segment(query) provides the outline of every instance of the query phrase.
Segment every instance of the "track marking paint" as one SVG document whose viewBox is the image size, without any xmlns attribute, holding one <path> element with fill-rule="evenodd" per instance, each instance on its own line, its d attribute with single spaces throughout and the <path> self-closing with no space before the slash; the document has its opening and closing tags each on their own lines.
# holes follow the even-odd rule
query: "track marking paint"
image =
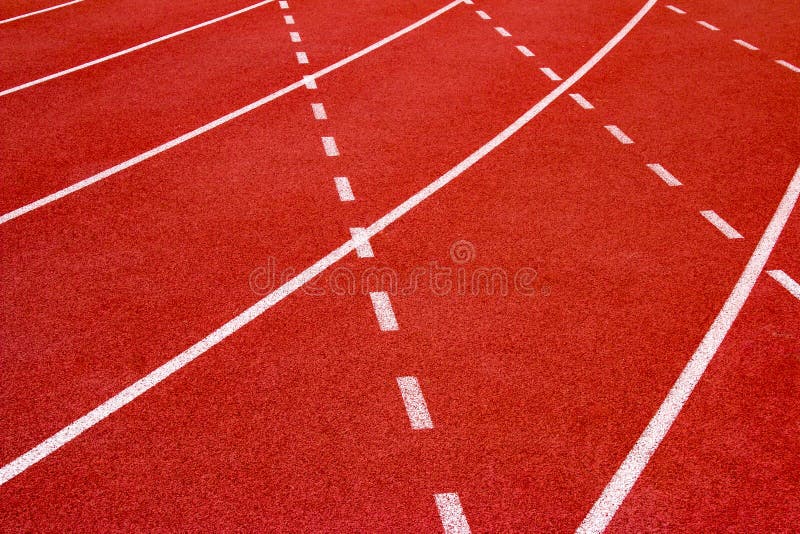
<svg viewBox="0 0 800 534">
<path fill-rule="evenodd" d="M 312 103 L 311 105 L 314 117 L 318 120 L 327 120 L 327 115 L 323 103 Z"/>
<path fill-rule="evenodd" d="M 554 81 L 561 81 L 562 79 L 561 77 L 554 72 L 551 68 L 547 67 L 543 67 L 539 69 L 550 79 Z"/>
<path fill-rule="evenodd" d="M 475 3 L 471 0 L 463 0 L 463 3 L 468 5 L 472 5 Z"/>
<path fill-rule="evenodd" d="M 704 210 L 699 213 L 720 231 L 724 235 L 729 239 L 743 239 L 743 236 L 728 223 L 712 210 Z"/>
<path fill-rule="evenodd" d="M 499 26 L 494 28 L 501 36 L 505 37 L 509 37 L 512 35 L 504 28 Z"/>
<path fill-rule="evenodd" d="M 594 106 L 586 99 L 582 95 L 578 93 L 572 93 L 568 95 L 583 109 L 588 110 L 594 109 Z"/>
<path fill-rule="evenodd" d="M 650 164 L 646 164 L 646 166 L 662 179 L 667 185 L 675 187 L 676 186 L 682 186 L 681 182 L 661 165 L 656 163 L 652 163 Z"/>
<path fill-rule="evenodd" d="M 35 11 L 12 17 L 4 20 L 0 20 L 0 24 L 4 24 L 43 13 L 51 11 L 72 5 L 84 1 L 82 0 L 74 0 L 69 2 L 53 6 Z"/>
<path fill-rule="evenodd" d="M 288 2 L 284 0 L 280 0 L 282 1 L 279 1 L 279 5 L 280 9 L 288 9 L 289 7 Z"/>
<path fill-rule="evenodd" d="M 491 18 L 487 13 L 481 10 L 476 10 L 475 12 L 481 19 L 486 20 L 490 20 Z"/>
<path fill-rule="evenodd" d="M 733 41 L 741 46 L 753 51 L 755 51 L 759 50 L 759 48 L 751 44 L 750 43 L 740 39 L 734 39 Z"/>
<path fill-rule="evenodd" d="M 374 258 L 374 253 L 369 241 L 369 237 L 366 233 L 365 228 L 358 227 L 350 228 L 351 238 L 355 247 L 358 258 Z"/>
<path fill-rule="evenodd" d="M 775 60 L 776 63 L 787 68 L 792 71 L 798 73 L 800 73 L 800 67 L 798 67 L 784 60 Z"/>
<path fill-rule="evenodd" d="M 326 155 L 332 157 L 341 155 L 340 154 L 334 138 L 332 137 L 322 137 L 322 142 Z"/>
<path fill-rule="evenodd" d="M 676 13 L 683 15 L 687 12 L 683 10 L 672 5 L 666 5 L 666 8 L 671 10 Z"/>
<path fill-rule="evenodd" d="M 800 167 L 798 167 L 770 221 L 736 284 L 703 339 L 658 409 L 577 530 L 579 534 L 599 533 L 603 532 L 638 479 L 681 411 L 727 334 L 750 294 L 766 263 L 800 195 Z"/>
<path fill-rule="evenodd" d="M 296 52 L 296 57 L 299 64 L 308 64 L 309 62 L 306 52 L 302 51 L 298 51 L 300 52 Z"/>
<path fill-rule="evenodd" d="M 529 57 L 533 57 L 534 53 L 529 50 L 526 46 L 521 45 L 517 45 L 516 47 L 524 56 Z"/>
<path fill-rule="evenodd" d="M 307 89 L 317 89 L 317 85 L 314 77 L 307 75 L 303 77 L 303 83 Z"/>
<path fill-rule="evenodd" d="M 299 32 L 291 32 L 289 33 L 291 42 L 298 43 L 302 41 Z"/>
<path fill-rule="evenodd" d="M 800 300 L 800 284 L 790 277 L 788 274 L 781 270 L 769 270 L 767 273 L 797 299 Z"/>
<path fill-rule="evenodd" d="M 697 23 L 698 24 L 712 31 L 719 31 L 719 28 L 707 22 L 700 20 L 701 21 L 696 21 Z"/>
<path fill-rule="evenodd" d="M 154 387 L 254 320 L 346 256 L 355 248 L 353 241 L 349 240 L 335 249 L 199 341 L 162 365 L 4 466 L 0 470 L 0 486 L 37 463 Z M 452 168 L 369 226 L 366 231 L 370 238 L 377 234 L 452 181 L 493 151 L 537 116 L 583 77 L 607 55 L 636 26 L 655 4 L 658 0 L 648 0 L 643 6 L 617 33 L 566 80 L 561 83 L 511 124 Z M 415 24 L 420 25 L 462 1 L 458 0 Z M 343 64 L 343 60 L 316 74 L 320 76 Z M 796 175 L 796 189 L 800 192 L 800 168 Z M 407 33 L 413 25 L 402 31 Z M 358 54 L 367 54 L 366 49 Z M 792 207 L 797 196 L 795 192 Z"/>
<path fill-rule="evenodd" d="M 634 142 L 630 137 L 625 134 L 622 130 L 615 125 L 607 125 L 603 127 L 621 143 L 624 144 L 633 144 Z"/>
<path fill-rule="evenodd" d="M 412 376 L 397 377 L 396 378 L 412 429 L 416 430 L 433 429 L 433 424 L 423 395 L 417 378 Z"/>
<path fill-rule="evenodd" d="M 470 534 L 470 529 L 462 508 L 459 497 L 457 493 L 434 494 L 434 496 L 437 508 L 444 528 L 445 534 Z"/>
<path fill-rule="evenodd" d="M 291 15 L 285 15 L 284 18 L 285 23 L 288 25 L 294 25 L 295 23 L 294 17 Z"/>
<path fill-rule="evenodd" d="M 339 197 L 341 202 L 354 201 L 355 199 L 348 177 L 339 176 L 341 177 L 334 177 L 335 183 Z"/>
<path fill-rule="evenodd" d="M 167 40 L 236 16 L 254 9 L 261 7 L 274 1 L 275 0 L 265 0 L 219 17 L 195 25 L 134 46 L 111 54 L 37 79 L 2 91 L 0 91 L 0 96 L 4 96 L 69 74 L 128 54 Z"/>
<path fill-rule="evenodd" d="M 385 292 L 371 292 L 370 296 L 373 306 L 375 314 L 379 324 L 380 330 L 385 331 L 397 331 L 399 328 L 388 294 Z M 369 235 L 365 228 L 365 235 Z"/>
</svg>

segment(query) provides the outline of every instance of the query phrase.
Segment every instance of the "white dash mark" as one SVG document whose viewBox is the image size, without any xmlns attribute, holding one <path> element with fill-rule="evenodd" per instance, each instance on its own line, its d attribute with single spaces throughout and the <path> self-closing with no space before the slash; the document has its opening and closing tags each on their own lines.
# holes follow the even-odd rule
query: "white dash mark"
<svg viewBox="0 0 800 534">
<path fill-rule="evenodd" d="M 323 103 L 312 103 L 311 105 L 314 117 L 318 120 L 327 120 L 327 115 Z"/>
<path fill-rule="evenodd" d="M 490 20 L 491 18 L 487 13 L 481 10 L 476 10 L 475 12 L 481 19 L 486 20 Z"/>
<path fill-rule="evenodd" d="M 679 14 L 683 15 L 687 12 L 675 6 L 671 5 L 667 5 L 666 8 L 671 10 L 676 13 Z"/>
<path fill-rule="evenodd" d="M 635 142 L 631 138 L 626 135 L 621 129 L 614 125 L 607 125 L 603 127 L 605 127 L 620 143 L 625 144 L 632 144 Z"/>
<path fill-rule="evenodd" d="M 787 290 L 791 294 L 796 298 L 800 300 L 800 284 L 790 277 L 788 274 L 781 270 L 770 270 L 766 272 Z"/>
<path fill-rule="evenodd" d="M 299 64 L 308 64 L 309 62 L 308 58 L 306 53 L 301 51 L 296 53 L 297 60 Z"/>
<path fill-rule="evenodd" d="M 396 378 L 408 416 L 412 429 L 416 430 L 433 429 L 433 424 L 428 409 L 417 378 L 412 376 L 397 377 Z"/>
<path fill-rule="evenodd" d="M 285 22 L 287 25 L 291 25 L 295 24 L 295 21 L 293 16 L 291 15 L 285 15 L 284 18 Z"/>
<path fill-rule="evenodd" d="M 594 106 L 584 97 L 578 93 L 572 93 L 568 95 L 582 108 L 588 110 L 594 109 Z"/>
<path fill-rule="evenodd" d="M 304 77 L 303 75 L 303 81 L 307 89 L 317 89 L 317 85 L 314 77 L 309 75 L 305 75 Z"/>
<path fill-rule="evenodd" d="M 457 493 L 434 494 L 435 500 L 444 529 L 445 534 L 470 534 L 470 528 L 462 508 L 459 497 Z"/>
<path fill-rule="evenodd" d="M 326 155 L 331 157 L 335 156 L 339 156 L 339 151 L 334 138 L 332 137 L 322 137 L 322 141 Z"/>
<path fill-rule="evenodd" d="M 704 210 L 699 213 L 729 239 L 743 239 L 742 235 L 716 213 L 712 210 Z"/>
<path fill-rule="evenodd" d="M 374 252 L 369 242 L 369 238 L 365 228 L 354 227 L 356 228 L 350 228 L 351 237 L 354 243 L 357 255 L 360 258 L 374 258 Z"/>
<path fill-rule="evenodd" d="M 550 79 L 554 81 L 559 81 L 563 79 L 550 68 L 548 67 L 543 67 L 539 69 Z"/>
<path fill-rule="evenodd" d="M 759 50 L 759 48 L 755 46 L 750 43 L 740 39 L 734 39 L 733 41 L 741 46 L 754 51 Z"/>
<path fill-rule="evenodd" d="M 707 22 L 703 21 L 696 21 L 698 24 L 712 31 L 719 31 L 719 28 Z"/>
<path fill-rule="evenodd" d="M 354 201 L 355 199 L 348 177 L 338 176 L 340 177 L 334 177 L 334 179 L 339 197 L 342 202 L 350 201 Z"/>
<path fill-rule="evenodd" d="M 526 46 L 521 45 L 517 45 L 516 47 L 524 56 L 529 57 L 533 57 L 534 53 L 529 50 Z"/>
<path fill-rule="evenodd" d="M 471 5 L 472 5 L 475 3 L 471 0 L 463 0 L 464 4 Z"/>
<path fill-rule="evenodd" d="M 495 27 L 495 29 L 501 36 L 506 37 L 510 37 L 511 35 L 507 30 L 502 27 L 498 27 Z"/>
<path fill-rule="evenodd" d="M 789 69 L 795 72 L 800 73 L 800 68 L 784 60 L 775 60 L 776 63 Z"/>
<path fill-rule="evenodd" d="M 394 331 L 399 330 L 399 328 L 388 294 L 385 292 L 371 292 L 370 295 L 377 320 L 382 331 Z"/>
<path fill-rule="evenodd" d="M 288 1 L 282 0 L 280 2 L 279 0 L 279 5 L 280 9 L 288 9 L 289 7 Z"/>
<path fill-rule="evenodd" d="M 657 175 L 666 183 L 670 186 L 681 186 L 682 184 L 677 178 L 668 171 L 661 165 L 656 163 L 652 163 L 650 164 L 646 164 L 648 168 L 649 168 Z"/>
<path fill-rule="evenodd" d="M 301 42 L 301 37 L 299 33 L 300 32 L 290 32 L 290 36 L 291 42 L 296 42 L 294 43 Z"/>
</svg>

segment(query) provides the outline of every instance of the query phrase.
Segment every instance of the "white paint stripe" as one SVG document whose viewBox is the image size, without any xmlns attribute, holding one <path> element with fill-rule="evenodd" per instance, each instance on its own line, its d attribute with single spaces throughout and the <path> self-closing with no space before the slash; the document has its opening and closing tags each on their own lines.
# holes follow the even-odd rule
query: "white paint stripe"
<svg viewBox="0 0 800 534">
<path fill-rule="evenodd" d="M 738 232 L 728 223 L 712 210 L 704 210 L 699 213 L 729 239 L 741 239 L 744 237 Z"/>
<path fill-rule="evenodd" d="M 52 453 L 158 384 L 246 325 L 346 256 L 355 248 L 353 241 L 349 240 L 226 323 L 203 339 L 133 384 L 0 469 L 0 486 Z M 644 6 L 633 16 L 619 32 L 568 78 L 505 129 L 454 167 L 385 215 L 365 230 L 371 238 L 463 173 L 521 129 L 584 76 L 608 54 L 639 22 L 658 0 L 648 0 Z M 439 10 L 438 14 L 459 4 L 462 0 L 458 0 Z M 798 188 L 800 188 L 800 168 L 798 170 Z M 428 21 L 436 15 L 429 15 Z"/>
<path fill-rule="evenodd" d="M 696 21 L 698 24 L 712 31 L 719 31 L 719 28 L 707 22 L 703 21 Z"/>
<path fill-rule="evenodd" d="M 340 154 L 334 138 L 332 137 L 322 137 L 322 142 L 326 155 L 332 157 L 341 155 Z"/>
<path fill-rule="evenodd" d="M 399 328 L 388 294 L 385 292 L 371 292 L 370 295 L 377 320 L 382 331 L 397 331 Z M 368 235 L 365 230 L 365 234 Z"/>
<path fill-rule="evenodd" d="M 327 120 L 327 115 L 323 103 L 312 103 L 311 105 L 314 117 L 318 120 Z"/>
<path fill-rule="evenodd" d="M 787 290 L 791 294 L 800 301 L 800 284 L 790 277 L 788 274 L 781 270 L 770 270 L 766 272 Z"/>
<path fill-rule="evenodd" d="M 279 0 L 279 5 L 280 9 L 288 9 L 289 7 L 288 1 L 282 0 L 280 2 Z"/>
<path fill-rule="evenodd" d="M 300 52 L 296 52 L 296 54 L 297 60 L 299 64 L 308 64 L 309 62 L 306 52 L 302 51 L 298 51 Z"/>
<path fill-rule="evenodd" d="M 686 11 L 683 10 L 675 6 L 671 5 L 667 5 L 666 7 L 676 13 L 681 14 L 681 15 L 686 14 Z"/>
<path fill-rule="evenodd" d="M 582 108 L 588 110 L 594 109 L 594 106 L 586 99 L 579 93 L 572 93 L 568 95 Z"/>
<path fill-rule="evenodd" d="M 614 125 L 607 125 L 603 127 L 605 127 L 620 143 L 625 144 L 632 144 L 635 142 L 631 138 L 624 133 L 621 129 Z"/>
<path fill-rule="evenodd" d="M 351 238 L 355 245 L 357 256 L 360 258 L 374 258 L 374 253 L 369 241 L 369 237 L 366 233 L 365 228 L 355 227 L 350 229 Z"/>
<path fill-rule="evenodd" d="M 487 13 L 481 10 L 476 10 L 475 12 L 481 19 L 486 20 L 490 20 L 491 18 Z"/>
<path fill-rule="evenodd" d="M 517 45 L 516 47 L 524 56 L 529 57 L 533 57 L 534 53 L 529 50 L 526 46 L 521 45 Z"/>
<path fill-rule="evenodd" d="M 350 183 L 347 177 L 335 177 L 334 179 L 339 197 L 342 202 L 350 201 L 354 201 L 355 199 Z"/>
<path fill-rule="evenodd" d="M 800 73 L 800 67 L 798 67 L 784 60 L 775 60 L 776 63 L 789 69 L 795 72 Z"/>
<path fill-rule="evenodd" d="M 752 44 L 743 40 L 739 39 L 734 39 L 733 41 L 738 44 L 750 50 L 756 51 L 760 49 L 759 48 Z"/>
<path fill-rule="evenodd" d="M 74 0 L 69 2 L 27 13 L 9 18 L 8 19 L 0 20 L 0 24 L 4 24 L 39 14 L 47 12 L 72 5 L 84 1 L 82 0 Z"/>
<path fill-rule="evenodd" d="M 287 25 L 291 25 L 295 24 L 295 21 L 293 16 L 291 15 L 285 15 L 284 18 L 285 22 Z"/>
<path fill-rule="evenodd" d="M 291 41 L 296 43 L 302 41 L 299 32 L 291 32 L 289 33 Z"/>
<path fill-rule="evenodd" d="M 677 178 L 668 171 L 661 165 L 656 163 L 645 164 L 666 183 L 670 186 L 681 186 L 682 184 Z"/>
<path fill-rule="evenodd" d="M 550 79 L 554 81 L 559 81 L 563 79 L 550 68 L 548 67 L 543 67 L 539 69 Z"/>
<path fill-rule="evenodd" d="M 423 395 L 417 378 L 412 376 L 406 376 L 396 378 L 412 429 L 419 430 L 433 428 L 433 424 Z"/>
<path fill-rule="evenodd" d="M 598 533 L 603 532 L 638 479 L 679 414 L 717 351 L 750 294 L 766 263 L 800 195 L 800 167 L 798 167 L 774 214 L 739 279 L 695 352 L 670 390 L 662 404 L 577 530 L 578 533 Z"/>
<path fill-rule="evenodd" d="M 470 534 L 470 528 L 462 508 L 459 497 L 457 493 L 434 494 L 436 504 L 444 529 L 445 534 Z"/>
<path fill-rule="evenodd" d="M 265 97 L 178 137 L 130 159 L 40 199 L 0 216 L 0 225 L 76 192 L 140 163 L 203 134 L 264 105 L 301 87 L 316 88 L 316 83 L 311 87 L 311 82 L 336 70 L 368 54 L 429 22 L 460 4 L 463 0 L 455 0 L 420 20 L 369 46 L 331 65 L 316 72 Z"/>
<path fill-rule="evenodd" d="M 498 27 L 495 27 L 495 29 L 501 36 L 506 37 L 510 37 L 511 35 L 507 30 L 502 27 Z"/>
<path fill-rule="evenodd" d="M 270 3 L 275 0 L 265 0 L 219 17 L 204 22 L 169 34 L 114 53 L 76 66 L 2 91 L 0 91 L 0 96 L 4 96 L 87 68 L 131 53 L 167 40 L 216 23 L 260 7 Z"/>
<path fill-rule="evenodd" d="M 472 5 L 475 3 L 471 0 L 463 0 L 463 3 L 468 5 Z"/>
</svg>

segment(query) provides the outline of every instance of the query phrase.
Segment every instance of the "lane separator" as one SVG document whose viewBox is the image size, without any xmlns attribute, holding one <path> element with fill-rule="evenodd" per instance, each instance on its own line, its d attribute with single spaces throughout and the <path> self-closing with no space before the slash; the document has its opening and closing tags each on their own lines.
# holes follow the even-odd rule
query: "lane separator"
<svg viewBox="0 0 800 534">
<path fill-rule="evenodd" d="M 683 186 L 681 182 L 661 165 L 656 163 L 645 164 L 646 166 L 662 179 L 667 185 L 674 187 L 679 186 Z"/>
<path fill-rule="evenodd" d="M 683 15 L 687 12 L 675 6 L 671 5 L 668 5 L 664 6 L 668 9 L 669 9 L 678 14 Z"/>
<path fill-rule="evenodd" d="M 300 36 L 299 32 L 291 32 L 289 33 L 291 42 L 297 43 L 302 42 L 301 36 Z"/>
<path fill-rule="evenodd" d="M 481 10 L 476 10 L 475 12 L 481 19 L 486 20 L 490 20 L 491 18 L 487 13 Z"/>
<path fill-rule="evenodd" d="M 339 197 L 340 201 L 344 202 L 353 201 L 355 200 L 355 198 L 348 178 L 343 176 L 336 176 L 334 180 Z"/>
<path fill-rule="evenodd" d="M 770 270 L 766 273 L 770 276 L 788 291 L 792 295 L 797 299 L 800 300 L 800 284 L 790 277 L 788 274 L 781 270 Z"/>
<path fill-rule="evenodd" d="M 442 493 L 434 495 L 435 502 L 441 519 L 445 534 L 470 534 L 470 529 L 457 493 Z"/>
<path fill-rule="evenodd" d="M 800 67 L 798 67 L 792 64 L 787 61 L 780 59 L 779 60 L 775 60 L 775 63 L 787 68 L 792 71 L 798 73 L 800 73 Z"/>
<path fill-rule="evenodd" d="M 743 236 L 713 210 L 704 210 L 699 212 L 703 217 L 720 231 L 723 235 L 729 239 L 743 239 Z"/>
<path fill-rule="evenodd" d="M 312 90 L 317 89 L 317 85 L 314 77 L 309 75 L 305 75 L 304 77 L 303 75 L 303 83 L 306 88 L 310 90 Z"/>
<path fill-rule="evenodd" d="M 285 24 L 290 25 L 294 25 L 295 23 L 294 17 L 291 15 L 285 15 L 284 18 Z"/>
<path fill-rule="evenodd" d="M 328 137 L 322 137 L 322 142 L 325 152 L 327 156 L 332 157 L 339 156 L 340 154 L 334 138 L 335 137 L 326 136 Z"/>
<path fill-rule="evenodd" d="M 396 377 L 412 430 L 416 430 L 433 429 L 434 427 L 423 395 L 417 378 L 413 376 Z"/>
<path fill-rule="evenodd" d="M 353 241 L 358 258 L 374 258 L 374 253 L 369 241 L 369 237 L 366 232 L 366 229 L 362 227 L 350 227 L 351 240 Z"/>
<path fill-rule="evenodd" d="M 740 39 L 734 39 L 733 41 L 741 46 L 750 50 L 755 51 L 759 50 L 759 48 L 755 46 L 750 43 Z"/>
<path fill-rule="evenodd" d="M 719 31 L 719 28 L 705 21 L 699 20 L 696 23 L 712 31 Z"/>
<path fill-rule="evenodd" d="M 605 125 L 604 128 L 622 144 L 634 144 L 634 141 L 628 136 L 618 127 L 615 125 Z"/>
<path fill-rule="evenodd" d="M 378 323 L 381 331 L 396 331 L 400 329 L 389 297 L 386 292 L 380 291 L 378 292 L 371 292 L 370 296 Z M 369 237 L 369 233 L 365 230 L 364 235 Z"/>
<path fill-rule="evenodd" d="M 327 116 L 326 111 L 322 103 L 312 103 L 311 105 L 313 114 L 316 120 L 327 120 Z"/>
<path fill-rule="evenodd" d="M 309 62 L 306 52 L 302 51 L 298 51 L 297 53 L 296 51 L 296 57 L 299 64 L 308 64 Z"/>
<path fill-rule="evenodd" d="M 533 57 L 535 54 L 529 50 L 526 46 L 521 45 L 517 45 L 516 47 L 524 56 L 529 57 Z"/>
<path fill-rule="evenodd" d="M 588 110 L 595 109 L 593 105 L 584 97 L 579 93 L 572 93 L 568 95 L 583 109 Z"/>
<path fill-rule="evenodd" d="M 561 77 L 554 72 L 551 68 L 547 67 L 543 67 L 539 69 L 551 80 L 554 81 L 561 81 L 562 79 Z"/>
<path fill-rule="evenodd" d="M 501 36 L 505 37 L 509 37 L 512 35 L 504 28 L 499 26 L 494 28 Z"/>
<path fill-rule="evenodd" d="M 35 11 L 16 16 L 2 20 L 0 20 L 0 24 L 4 24 L 8 23 L 33 16 L 39 14 L 51 11 L 72 5 L 84 1 L 82 0 L 72 0 L 72 1 L 57 5 Z"/>
<path fill-rule="evenodd" d="M 280 9 L 288 9 L 289 7 L 288 2 L 284 0 L 280 0 L 282 1 L 279 1 L 279 5 Z"/>
</svg>

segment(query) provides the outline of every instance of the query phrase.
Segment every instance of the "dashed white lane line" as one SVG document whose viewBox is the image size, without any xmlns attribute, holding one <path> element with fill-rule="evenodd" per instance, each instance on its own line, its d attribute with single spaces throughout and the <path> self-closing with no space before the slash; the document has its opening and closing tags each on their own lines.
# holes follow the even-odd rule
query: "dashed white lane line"
<svg viewBox="0 0 800 534">
<path fill-rule="evenodd" d="M 543 67 L 539 69 L 551 80 L 556 81 L 561 81 L 562 79 L 559 75 L 554 72 L 551 68 L 547 67 Z"/>
<path fill-rule="evenodd" d="M 741 46 L 750 50 L 755 51 L 759 50 L 759 48 L 752 44 L 743 40 L 739 39 L 734 39 L 733 41 Z"/>
<path fill-rule="evenodd" d="M 303 75 L 303 83 L 307 89 L 317 89 L 317 85 L 314 76 L 305 75 L 304 77 Z"/>
<path fill-rule="evenodd" d="M 788 274 L 781 270 L 770 270 L 766 272 L 787 290 L 791 294 L 800 301 L 800 284 L 790 277 Z"/>
<path fill-rule="evenodd" d="M 486 20 L 490 20 L 491 18 L 487 13 L 481 10 L 476 10 L 475 12 L 481 19 Z"/>
<path fill-rule="evenodd" d="M 390 299 L 386 292 L 371 292 L 370 295 L 376 317 L 378 321 L 380 329 L 383 331 L 397 331 L 399 328 Z"/>
<path fill-rule="evenodd" d="M 284 20 L 287 25 L 291 25 L 295 24 L 295 21 L 293 16 L 291 15 L 285 15 L 284 18 Z"/>
<path fill-rule="evenodd" d="M 311 105 L 314 117 L 318 120 L 326 120 L 327 116 L 326 111 L 322 103 L 312 103 Z"/>
<path fill-rule="evenodd" d="M 434 495 L 437 508 L 441 519 L 445 534 L 470 534 L 470 529 L 457 493 L 443 493 Z"/>
<path fill-rule="evenodd" d="M 676 186 L 681 186 L 682 184 L 677 178 L 668 171 L 661 165 L 656 163 L 645 164 L 649 168 L 664 181 L 667 185 L 675 187 Z"/>
<path fill-rule="evenodd" d="M 275 0 L 265 0 L 230 13 L 198 24 L 140 44 L 82 64 L 37 79 L 2 91 L 0 91 L 0 96 L 7 95 L 87 68 L 131 53 L 164 41 L 236 16 L 254 9 L 261 7 L 274 1 Z"/>
<path fill-rule="evenodd" d="M 475 3 L 471 0 L 463 0 L 463 3 L 468 5 L 472 5 Z"/>
<path fill-rule="evenodd" d="M 624 133 L 620 128 L 615 125 L 604 125 L 605 129 L 621 143 L 624 144 L 633 144 L 634 142 L 631 138 Z"/>
<path fill-rule="evenodd" d="M 594 106 L 584 97 L 579 93 L 572 93 L 568 95 L 582 108 L 588 110 L 594 109 Z"/>
<path fill-rule="evenodd" d="M 529 50 L 526 46 L 521 45 L 517 45 L 516 47 L 524 56 L 529 57 L 533 57 L 534 53 Z"/>
<path fill-rule="evenodd" d="M 348 177 L 338 176 L 333 178 L 334 180 L 339 197 L 341 202 L 354 201 L 355 199 Z"/>
<path fill-rule="evenodd" d="M 296 57 L 299 64 L 308 64 L 309 62 L 306 52 L 300 51 L 296 53 Z"/>
<path fill-rule="evenodd" d="M 676 13 L 683 15 L 687 12 L 675 6 L 671 5 L 666 5 L 666 8 L 671 10 Z"/>
<path fill-rule="evenodd" d="M 356 227 L 350 229 L 351 238 L 353 241 L 358 258 L 374 258 L 374 253 L 369 241 L 369 237 L 364 228 Z"/>
<path fill-rule="evenodd" d="M 291 32 L 289 33 L 290 37 L 292 43 L 293 42 L 297 43 L 302 41 L 299 32 Z"/>
<path fill-rule="evenodd" d="M 743 239 L 743 236 L 713 210 L 704 210 L 700 212 L 703 217 L 720 231 L 724 235 L 729 239 Z"/>
<path fill-rule="evenodd" d="M 798 67 L 784 60 L 775 60 L 776 63 L 787 68 L 792 71 L 798 73 L 800 73 L 800 67 Z"/>
<path fill-rule="evenodd" d="M 334 138 L 332 137 L 322 137 L 322 142 L 326 155 L 331 157 L 338 156 L 340 154 Z"/>
<path fill-rule="evenodd" d="M 412 376 L 397 377 L 396 378 L 412 429 L 418 430 L 429 429 L 433 429 L 433 424 L 423 395 L 417 378 Z"/>
<path fill-rule="evenodd" d="M 499 27 L 495 27 L 495 29 L 501 36 L 506 37 L 510 37 L 511 35 L 505 28 L 501 27 L 497 26 Z"/>
<path fill-rule="evenodd" d="M 280 9 L 288 9 L 289 7 L 288 1 L 282 0 L 280 2 L 279 0 L 279 5 Z"/>
<path fill-rule="evenodd" d="M 719 31 L 719 28 L 705 21 L 700 20 L 695 22 L 698 24 L 712 31 Z"/>
<path fill-rule="evenodd" d="M 35 11 L 12 17 L 4 20 L 0 20 L 0 24 L 4 24 L 36 15 L 72 5 L 84 1 L 82 0 L 74 0 L 69 2 L 53 6 Z"/>
</svg>

